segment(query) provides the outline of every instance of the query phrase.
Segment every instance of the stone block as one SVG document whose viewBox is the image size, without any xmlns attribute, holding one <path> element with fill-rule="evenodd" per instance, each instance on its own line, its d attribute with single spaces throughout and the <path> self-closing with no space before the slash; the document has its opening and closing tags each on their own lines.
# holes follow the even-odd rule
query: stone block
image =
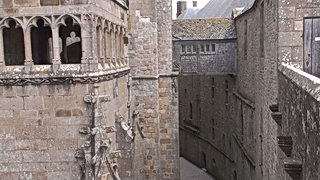
<svg viewBox="0 0 320 180">
<path fill-rule="evenodd" d="M 24 108 L 28 110 L 33 110 L 31 109 L 38 110 L 43 109 L 43 104 L 44 104 L 42 96 L 33 96 L 31 97 L 26 97 L 22 98 L 24 99 Z"/>
<path fill-rule="evenodd" d="M 15 7 L 16 6 L 28 6 L 26 7 L 30 6 L 28 7 L 33 6 L 39 6 L 39 0 L 14 0 Z"/>
<path fill-rule="evenodd" d="M 83 116 L 84 114 L 82 110 L 80 109 L 72 109 L 71 112 L 72 112 L 72 116 Z"/>
<path fill-rule="evenodd" d="M 294 30 L 297 31 L 303 31 L 303 27 L 304 29 L 303 25 L 303 21 L 295 21 L 294 26 Z"/>
<path fill-rule="evenodd" d="M 284 19 L 291 18 L 295 18 L 295 12 L 296 8 L 294 7 L 279 7 L 279 18 Z"/>
<path fill-rule="evenodd" d="M 279 22 L 279 30 L 280 32 L 284 32 L 293 31 L 294 25 L 294 20 L 292 19 L 280 19 Z"/>
<path fill-rule="evenodd" d="M 11 0 L 4 0 L 0 1 L 0 7 L 9 8 L 13 6 L 12 2 L 14 1 Z"/>
<path fill-rule="evenodd" d="M 55 116 L 58 117 L 70 117 L 71 115 L 71 110 L 62 109 L 58 109 L 56 112 Z"/>
<path fill-rule="evenodd" d="M 302 32 L 279 32 L 279 46 L 288 46 L 286 47 L 292 46 L 290 47 L 295 46 L 302 46 L 303 44 Z"/>
<path fill-rule="evenodd" d="M 60 0 L 40 0 L 40 5 L 43 6 L 60 5 L 59 4 Z"/>
<path fill-rule="evenodd" d="M 47 138 L 47 129 L 46 127 L 38 126 L 18 126 L 20 127 L 16 127 L 15 132 L 17 140 L 18 139 L 43 139 Z"/>
</svg>

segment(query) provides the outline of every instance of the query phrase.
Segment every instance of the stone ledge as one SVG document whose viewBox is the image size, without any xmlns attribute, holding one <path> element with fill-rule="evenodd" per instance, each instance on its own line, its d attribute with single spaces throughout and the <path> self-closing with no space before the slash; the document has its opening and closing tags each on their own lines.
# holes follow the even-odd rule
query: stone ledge
<svg viewBox="0 0 320 180">
<path fill-rule="evenodd" d="M 307 92 L 314 98 L 318 101 L 320 101 L 320 79 L 299 69 L 293 67 L 289 65 L 282 63 L 279 67 L 279 72 L 285 76 L 295 84 L 305 91 Z"/>
<path fill-rule="evenodd" d="M 34 76 L 34 75 L 19 77 L 20 76 L 14 77 L 0 77 L 0 86 L 15 86 L 36 85 L 47 85 L 68 84 L 89 84 L 98 83 L 100 82 L 112 80 L 112 79 L 122 77 L 128 74 L 129 74 L 130 70 L 129 68 L 125 68 L 115 71 L 100 72 L 92 73 L 85 73 L 81 75 L 80 74 L 76 75 L 64 75 L 56 76 L 58 75 L 48 76 Z"/>
</svg>

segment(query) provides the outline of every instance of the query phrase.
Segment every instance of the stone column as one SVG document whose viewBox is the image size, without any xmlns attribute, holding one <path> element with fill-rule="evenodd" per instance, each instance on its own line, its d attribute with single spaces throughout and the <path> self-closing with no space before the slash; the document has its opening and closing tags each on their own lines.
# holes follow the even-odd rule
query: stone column
<svg viewBox="0 0 320 180">
<path fill-rule="evenodd" d="M 105 57 L 104 53 L 105 51 L 105 47 L 104 38 L 105 40 L 104 36 L 104 32 L 103 28 L 99 28 L 99 38 L 98 36 L 99 40 L 98 38 L 99 44 L 99 61 L 104 68 L 105 66 L 105 60 L 104 62 Z"/>
<path fill-rule="evenodd" d="M 81 36 L 82 52 L 81 67 L 81 71 L 84 72 L 89 71 L 89 64 L 92 60 L 92 48 L 91 41 L 92 43 L 91 34 L 91 24 L 90 17 L 89 17 L 85 15 L 82 17 L 81 32 Z"/>
<path fill-rule="evenodd" d="M 110 44 L 109 31 L 107 27 L 104 31 L 105 37 L 104 36 L 105 52 L 105 62 L 106 68 L 111 68 L 111 64 L 110 60 L 111 62 L 110 55 Z"/>
<path fill-rule="evenodd" d="M 92 31 L 92 39 L 91 43 L 92 47 L 92 54 L 93 56 L 92 61 L 89 62 L 90 66 L 90 71 L 94 71 L 98 70 L 98 62 L 99 64 L 98 57 L 98 48 L 97 31 L 97 24 L 94 19 L 92 22 L 91 33 Z"/>
<path fill-rule="evenodd" d="M 116 44 L 115 33 L 115 29 L 113 28 L 114 29 L 110 32 L 111 34 L 111 56 L 112 60 L 111 58 L 112 63 L 112 67 L 116 68 L 117 67 L 116 60 L 116 52 L 115 54 L 116 50 Z"/>
<path fill-rule="evenodd" d="M 60 27 L 56 26 L 52 28 L 52 33 L 53 49 L 53 58 L 52 62 L 53 70 L 55 73 L 59 68 L 61 64 L 60 52 L 59 33 L 59 28 Z"/>
<path fill-rule="evenodd" d="M 5 69 L 5 60 L 4 51 L 4 47 L 3 32 L 3 28 L 0 28 L 0 73 L 4 71 Z"/>
<path fill-rule="evenodd" d="M 31 29 L 32 28 L 28 27 L 24 30 L 24 36 L 25 52 L 25 62 L 24 67 L 25 65 L 25 71 L 29 73 L 31 70 L 33 65 L 32 52 L 31 35 Z"/>
</svg>

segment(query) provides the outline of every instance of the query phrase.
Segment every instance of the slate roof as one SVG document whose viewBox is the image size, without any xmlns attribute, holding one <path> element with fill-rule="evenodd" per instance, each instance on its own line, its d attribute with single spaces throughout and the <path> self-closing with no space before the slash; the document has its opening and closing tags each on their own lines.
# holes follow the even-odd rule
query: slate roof
<svg viewBox="0 0 320 180">
<path fill-rule="evenodd" d="M 200 8 L 188 8 L 184 11 L 183 12 L 183 13 L 176 18 L 178 19 L 190 19 L 194 17 L 200 10 Z"/>
<path fill-rule="evenodd" d="M 211 40 L 230 39 L 234 39 L 236 38 L 236 34 L 234 22 L 232 19 L 228 19 L 224 18 L 224 19 L 219 18 L 219 19 L 215 18 L 217 19 L 190 19 L 178 20 L 174 20 L 172 26 L 173 40 Z"/>
<path fill-rule="evenodd" d="M 197 13 L 193 18 L 199 18 L 197 19 L 204 18 L 231 18 L 232 16 L 232 9 L 237 8 L 242 8 L 242 6 L 245 10 L 241 12 L 244 12 L 251 7 L 254 2 L 254 0 L 211 0 L 208 4 Z"/>
</svg>

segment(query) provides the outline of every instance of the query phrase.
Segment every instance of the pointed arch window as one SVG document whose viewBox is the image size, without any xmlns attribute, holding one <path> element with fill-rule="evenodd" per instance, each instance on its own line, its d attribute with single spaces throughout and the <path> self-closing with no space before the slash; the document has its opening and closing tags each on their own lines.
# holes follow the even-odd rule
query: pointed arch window
<svg viewBox="0 0 320 180">
<path fill-rule="evenodd" d="M 75 23 L 73 19 L 69 17 L 65 19 L 65 25 L 60 27 L 59 29 L 60 45 L 60 55 L 62 64 L 80 64 L 81 62 L 82 55 L 81 42 L 81 29 L 79 25 Z"/>
<path fill-rule="evenodd" d="M 31 36 L 32 54 L 32 58 L 34 62 L 35 65 L 52 64 L 53 54 L 53 53 L 52 30 L 51 30 L 50 26 L 46 25 L 44 20 L 40 19 L 39 18 L 36 22 L 36 26 L 32 27 L 31 30 Z"/>
<path fill-rule="evenodd" d="M 12 20 L 9 20 L 7 25 L 3 30 L 4 47 L 4 51 L 5 65 L 9 66 L 14 65 L 24 65 L 25 55 L 24 36 L 22 28 L 19 26 L 15 20 L 11 19 Z"/>
</svg>

